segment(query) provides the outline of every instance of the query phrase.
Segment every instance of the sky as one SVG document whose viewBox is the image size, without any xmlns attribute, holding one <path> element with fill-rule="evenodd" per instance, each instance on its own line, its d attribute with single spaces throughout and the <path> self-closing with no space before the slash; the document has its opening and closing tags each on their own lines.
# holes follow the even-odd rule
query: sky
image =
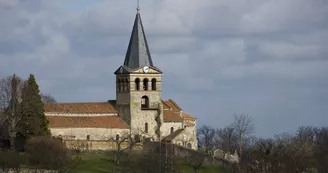
<svg viewBox="0 0 328 173">
<path fill-rule="evenodd" d="M 328 126 L 328 13 L 328 0 L 180 0 L 140 0 L 140 11 L 154 64 L 164 72 L 162 78 L 162 91 L 163 99 L 173 99 L 188 113 L 197 117 L 198 126 L 206 124 L 216 128 L 225 127 L 232 122 L 234 114 L 246 113 L 251 116 L 255 125 L 255 135 L 265 137 L 284 132 L 294 132 L 300 125 L 321 126 Z M 41 0 L 0 0 L 0 78 L 14 74 L 26 79 L 30 73 L 34 74 L 42 92 L 52 94 L 58 102 L 94 102 L 115 99 L 115 80 L 114 71 L 123 63 L 136 12 L 136 0 L 61 0 L 57 1 Z"/>
</svg>

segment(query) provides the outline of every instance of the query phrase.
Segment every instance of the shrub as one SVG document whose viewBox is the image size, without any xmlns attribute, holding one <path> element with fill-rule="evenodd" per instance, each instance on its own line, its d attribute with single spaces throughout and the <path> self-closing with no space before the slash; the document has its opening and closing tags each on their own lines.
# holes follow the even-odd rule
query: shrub
<svg viewBox="0 0 328 173">
<path fill-rule="evenodd" d="M 19 154 L 18 152 L 6 151 L 0 151 L 0 170 L 1 168 L 2 172 L 6 172 L 10 170 L 10 169 L 15 170 L 19 170 L 20 168 L 20 161 Z"/>
<path fill-rule="evenodd" d="M 71 158 L 69 151 L 60 140 L 49 137 L 39 136 L 41 137 L 33 137 L 28 140 L 26 145 L 25 148 L 27 156 L 27 160 L 30 165 L 36 168 L 43 169 L 59 170 L 65 167 L 69 162 Z"/>
</svg>

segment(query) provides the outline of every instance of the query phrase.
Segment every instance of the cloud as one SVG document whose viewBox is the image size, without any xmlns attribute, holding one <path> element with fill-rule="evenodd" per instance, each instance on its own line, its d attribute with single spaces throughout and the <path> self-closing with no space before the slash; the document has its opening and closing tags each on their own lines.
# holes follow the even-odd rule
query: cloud
<svg viewBox="0 0 328 173">
<path fill-rule="evenodd" d="M 254 118 L 258 135 L 265 136 L 281 132 L 294 130 L 300 125 L 327 125 L 326 106 L 328 95 L 327 69 L 328 63 L 326 46 L 328 42 L 328 3 L 324 0 L 249 0 L 232 1 L 228 0 L 166 0 L 156 1 L 141 1 L 141 13 L 153 60 L 156 66 L 163 70 L 163 99 L 172 98 L 187 112 L 198 117 L 199 125 L 205 124 L 222 127 L 230 123 L 234 113 L 246 112 Z M 115 98 L 115 77 L 112 73 L 123 63 L 135 15 L 135 4 L 126 0 L 82 1 L 76 8 L 73 0 L 52 2 L 45 0 L 16 0 L 10 1 L 0 0 L 0 78 L 15 73 L 25 78 L 31 73 L 35 74 L 42 91 L 53 94 L 58 101 L 102 101 Z"/>
</svg>

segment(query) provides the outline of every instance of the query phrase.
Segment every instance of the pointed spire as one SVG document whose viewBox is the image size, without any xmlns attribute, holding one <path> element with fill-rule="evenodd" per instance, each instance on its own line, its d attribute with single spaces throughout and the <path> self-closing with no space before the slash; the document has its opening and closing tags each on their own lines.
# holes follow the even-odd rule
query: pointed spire
<svg viewBox="0 0 328 173">
<path fill-rule="evenodd" d="M 124 62 L 124 66 L 134 69 L 134 68 L 138 68 L 146 66 L 153 66 L 153 65 L 147 41 L 142 23 L 141 18 L 139 11 L 139 5 L 138 4 L 136 17 L 134 23 L 133 28 L 130 39 L 128 48 L 126 54 L 125 60 Z"/>
</svg>

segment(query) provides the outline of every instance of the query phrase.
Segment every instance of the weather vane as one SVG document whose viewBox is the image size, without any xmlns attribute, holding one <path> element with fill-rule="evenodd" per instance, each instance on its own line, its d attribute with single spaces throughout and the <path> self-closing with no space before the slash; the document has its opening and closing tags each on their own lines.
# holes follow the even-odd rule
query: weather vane
<svg viewBox="0 0 328 173">
<path fill-rule="evenodd" d="M 140 10 L 139 5 L 139 0 L 137 0 L 137 11 L 139 11 Z"/>
</svg>

